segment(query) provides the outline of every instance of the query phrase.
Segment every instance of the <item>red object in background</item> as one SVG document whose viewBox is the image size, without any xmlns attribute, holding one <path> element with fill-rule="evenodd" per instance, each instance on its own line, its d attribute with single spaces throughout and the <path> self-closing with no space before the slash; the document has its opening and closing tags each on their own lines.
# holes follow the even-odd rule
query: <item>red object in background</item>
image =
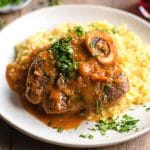
<svg viewBox="0 0 150 150">
<path fill-rule="evenodd" d="M 145 18 L 150 19 L 150 0 L 141 0 L 139 4 L 139 9 L 142 14 Z"/>
<path fill-rule="evenodd" d="M 150 14 L 150 0 L 141 0 L 139 4 L 141 6 L 143 6 Z"/>
</svg>

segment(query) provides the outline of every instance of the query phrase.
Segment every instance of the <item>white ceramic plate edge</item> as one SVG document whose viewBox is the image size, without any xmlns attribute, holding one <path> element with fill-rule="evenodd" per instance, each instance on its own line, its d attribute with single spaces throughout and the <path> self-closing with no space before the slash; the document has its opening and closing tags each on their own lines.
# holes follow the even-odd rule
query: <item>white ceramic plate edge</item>
<svg viewBox="0 0 150 150">
<path fill-rule="evenodd" d="M 125 138 L 120 138 L 118 141 L 106 143 L 104 144 L 99 143 L 101 144 L 85 144 L 87 145 L 83 144 L 84 145 L 78 144 L 68 144 L 64 142 L 59 141 L 58 143 L 58 141 L 48 140 L 45 139 L 37 136 L 38 135 L 34 135 L 29 132 L 24 130 L 11 122 L 5 118 L 0 114 L 0 117 L 7 123 L 12 127 L 16 129 L 18 131 L 36 140 L 37 140 L 41 141 L 45 143 L 52 144 L 65 147 L 80 148 L 90 148 L 103 147 L 110 146 L 126 142 L 133 139 L 143 135 L 144 134 L 150 131 L 150 127 L 144 129 L 132 135 L 130 135 Z"/>
</svg>

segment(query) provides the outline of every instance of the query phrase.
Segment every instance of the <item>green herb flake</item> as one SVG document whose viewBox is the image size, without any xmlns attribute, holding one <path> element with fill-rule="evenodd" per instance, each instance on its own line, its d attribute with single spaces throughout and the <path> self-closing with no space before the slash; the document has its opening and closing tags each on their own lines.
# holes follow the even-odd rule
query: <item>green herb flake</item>
<svg viewBox="0 0 150 150">
<path fill-rule="evenodd" d="M 60 127 L 61 128 L 57 128 L 57 131 L 58 133 L 62 133 L 64 130 L 64 128 Z"/>
<path fill-rule="evenodd" d="M 102 108 L 100 103 L 97 99 L 96 101 L 96 110 L 97 114 L 101 114 L 102 112 Z"/>
<path fill-rule="evenodd" d="M 93 41 L 89 43 L 89 45 L 91 48 L 95 48 L 95 43 Z"/>
<path fill-rule="evenodd" d="M 129 110 L 133 111 L 135 109 L 131 108 Z"/>
<path fill-rule="evenodd" d="M 79 129 L 78 128 L 78 126 L 73 129 L 75 130 Z"/>
<path fill-rule="evenodd" d="M 87 135 L 83 134 L 80 134 L 79 137 L 83 138 L 87 138 Z"/>
<path fill-rule="evenodd" d="M 77 80 L 80 75 L 79 71 L 76 71 L 74 75 L 74 79 Z"/>
<path fill-rule="evenodd" d="M 139 120 L 136 119 L 132 117 L 127 115 L 123 115 L 122 118 L 110 119 L 102 120 L 98 122 L 95 126 L 96 128 L 97 126 L 97 130 L 99 130 L 102 135 L 105 135 L 108 130 L 113 130 L 121 133 L 124 132 L 128 132 L 135 129 L 137 130 L 138 129 L 136 125 L 136 124 Z"/>
<path fill-rule="evenodd" d="M 97 129 L 93 127 L 92 128 L 88 128 L 88 130 L 92 131 L 96 131 Z"/>
<path fill-rule="evenodd" d="M 109 91 L 111 87 L 111 85 L 109 84 L 105 84 L 104 87 L 103 92 L 105 93 L 109 92 Z"/>
<path fill-rule="evenodd" d="M 135 128 L 135 132 L 139 131 L 139 128 Z"/>
<path fill-rule="evenodd" d="M 149 107 L 145 109 L 147 112 L 150 111 L 150 107 Z"/>
<path fill-rule="evenodd" d="M 85 33 L 85 31 L 84 31 L 82 26 L 75 26 L 74 29 L 75 33 L 80 37 L 84 35 Z"/>
<path fill-rule="evenodd" d="M 89 136 L 88 134 L 88 139 L 92 140 L 94 137 L 94 136 L 90 134 Z"/>
<path fill-rule="evenodd" d="M 95 137 L 91 134 L 80 134 L 79 137 L 83 138 L 87 138 L 91 140 Z"/>
<path fill-rule="evenodd" d="M 82 95 L 78 95 L 77 98 L 78 101 L 80 101 L 84 100 L 84 96 Z"/>
<path fill-rule="evenodd" d="M 116 27 L 113 27 L 112 30 L 113 35 L 114 34 L 118 33 L 118 31 Z"/>
<path fill-rule="evenodd" d="M 50 121 L 46 124 L 49 126 L 53 125 L 52 124 L 52 122 Z"/>
</svg>

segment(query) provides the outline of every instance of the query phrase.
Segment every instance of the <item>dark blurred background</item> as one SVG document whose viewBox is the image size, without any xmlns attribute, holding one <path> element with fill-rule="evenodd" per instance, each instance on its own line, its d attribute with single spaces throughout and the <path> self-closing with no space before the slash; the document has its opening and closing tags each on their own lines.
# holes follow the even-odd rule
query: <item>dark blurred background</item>
<svg viewBox="0 0 150 150">
<path fill-rule="evenodd" d="M 140 12 L 139 9 L 139 4 L 145 5 L 147 6 L 148 2 L 150 5 L 150 0 L 31 0 L 33 1 L 26 7 L 21 10 L 15 12 L 11 12 L 4 14 L 0 13 L 0 24 L 4 24 L 3 23 L 7 24 L 9 23 L 20 16 L 34 10 L 45 7 L 50 6 L 56 5 L 71 4 L 88 4 L 103 5 L 107 6 L 124 10 L 132 13 L 137 15 L 146 20 L 149 21 L 149 19 L 144 17 L 143 16 Z M 150 6 L 148 6 L 149 8 L 147 9 L 150 9 Z M 142 1 L 142 3 L 140 2 Z"/>
</svg>

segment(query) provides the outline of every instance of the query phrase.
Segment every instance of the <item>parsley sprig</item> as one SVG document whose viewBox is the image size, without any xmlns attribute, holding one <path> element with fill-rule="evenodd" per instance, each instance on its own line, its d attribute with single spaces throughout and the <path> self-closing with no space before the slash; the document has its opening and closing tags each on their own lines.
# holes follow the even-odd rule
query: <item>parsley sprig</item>
<svg viewBox="0 0 150 150">
<path fill-rule="evenodd" d="M 150 107 L 147 107 L 145 110 L 148 112 L 149 110 L 150 112 Z"/>
<path fill-rule="evenodd" d="M 80 134 L 79 137 L 83 138 L 87 138 L 91 140 L 95 137 L 91 134 Z"/>
<path fill-rule="evenodd" d="M 96 110 L 97 114 L 102 114 L 102 108 L 101 104 L 97 99 L 96 102 Z"/>
<path fill-rule="evenodd" d="M 74 29 L 75 33 L 80 37 L 85 34 L 85 32 L 82 26 L 75 26 Z"/>
<path fill-rule="evenodd" d="M 134 129 L 138 129 L 137 128 L 136 124 L 139 120 L 136 119 L 130 116 L 129 117 L 126 113 L 126 115 L 123 115 L 121 119 L 119 118 L 114 119 L 100 120 L 95 126 L 97 130 L 99 130 L 102 135 L 105 135 L 108 130 L 113 130 L 121 133 L 126 132 L 128 132 Z"/>
<path fill-rule="evenodd" d="M 59 129 L 58 127 L 56 131 L 59 133 L 62 133 L 64 130 L 64 128 L 60 127 Z"/>
</svg>

